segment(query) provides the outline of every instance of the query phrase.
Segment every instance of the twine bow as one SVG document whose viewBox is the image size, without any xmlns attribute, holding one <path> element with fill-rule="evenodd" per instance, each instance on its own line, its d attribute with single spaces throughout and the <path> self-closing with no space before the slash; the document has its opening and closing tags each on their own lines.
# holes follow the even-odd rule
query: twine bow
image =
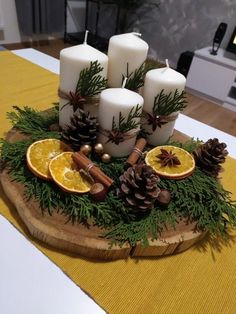
<svg viewBox="0 0 236 314">
<path fill-rule="evenodd" d="M 108 130 L 101 128 L 100 127 L 99 133 L 107 137 L 108 138 L 106 142 L 107 143 L 109 143 L 110 142 L 115 144 L 118 145 L 121 143 L 134 137 L 139 133 L 139 128 L 138 130 L 134 129 L 126 132 L 122 132 L 118 130 Z"/>
<path fill-rule="evenodd" d="M 84 110 L 84 105 L 87 104 L 98 105 L 99 103 L 99 98 L 97 97 L 82 97 L 79 91 L 74 92 L 70 91 L 69 93 L 64 92 L 59 89 L 58 92 L 58 96 L 63 99 L 68 100 L 68 102 L 62 106 L 61 110 L 68 105 L 72 106 L 73 108 L 73 112 L 74 112 L 78 109 L 80 109 Z"/>
<path fill-rule="evenodd" d="M 174 121 L 177 119 L 177 114 L 173 115 L 167 115 L 167 116 L 151 114 L 146 112 L 147 120 L 147 124 L 152 126 L 152 131 L 154 132 L 157 128 L 157 127 L 161 128 L 161 127 L 169 122 Z"/>
</svg>

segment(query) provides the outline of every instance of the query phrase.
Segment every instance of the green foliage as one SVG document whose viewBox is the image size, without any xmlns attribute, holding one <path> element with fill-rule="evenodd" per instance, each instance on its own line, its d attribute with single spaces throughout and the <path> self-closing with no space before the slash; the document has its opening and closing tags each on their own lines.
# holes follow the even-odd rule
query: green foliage
<svg viewBox="0 0 236 314">
<path fill-rule="evenodd" d="M 126 119 L 120 111 L 119 116 L 118 125 L 116 125 L 115 120 L 114 116 L 113 118 L 112 125 L 112 130 L 118 131 L 124 133 L 136 128 L 140 126 L 140 122 L 137 121 L 136 118 L 141 118 L 142 112 L 142 107 L 138 105 L 137 106 L 132 108 L 129 113 Z"/>
<path fill-rule="evenodd" d="M 184 149 L 190 153 L 192 153 L 202 141 L 198 140 L 200 139 L 195 139 L 191 138 L 185 142 L 183 143 L 182 143 L 178 141 L 176 141 L 171 138 L 168 142 L 167 145 L 171 145 L 179 147 Z"/>
<path fill-rule="evenodd" d="M 155 116 L 166 116 L 178 111 L 182 111 L 186 106 L 187 105 L 185 93 L 183 90 L 180 94 L 177 89 L 176 89 L 174 93 L 170 92 L 169 94 L 165 94 L 163 89 L 160 93 L 154 98 L 153 113 Z"/>
<path fill-rule="evenodd" d="M 138 240 L 144 245 L 148 244 L 147 234 L 156 240 L 167 223 L 174 226 L 179 216 L 196 220 L 199 228 L 208 231 L 213 235 L 218 234 L 225 236 L 227 232 L 227 224 L 236 228 L 236 204 L 230 200 L 230 193 L 224 190 L 220 183 L 213 178 L 206 175 L 198 169 L 188 178 L 181 180 L 172 180 L 162 179 L 159 184 L 160 188 L 170 190 L 172 199 L 167 207 L 156 206 L 147 216 L 137 219 L 127 207 L 125 207 L 117 195 L 116 190 L 119 185 L 119 177 L 123 172 L 124 158 L 113 159 L 112 164 L 104 164 L 99 161 L 97 156 L 91 154 L 91 159 L 100 166 L 107 175 L 114 179 L 115 183 L 104 201 L 97 203 L 91 201 L 89 194 L 79 195 L 67 193 L 59 189 L 57 185 L 52 182 L 46 182 L 34 176 L 28 169 L 26 161 L 26 152 L 29 145 L 36 140 L 37 134 L 41 140 L 42 133 L 48 131 L 50 123 L 55 122 L 55 116 L 58 115 L 58 110 L 53 109 L 52 113 L 43 119 L 39 113 L 27 108 L 20 110 L 16 107 L 17 113 L 9 113 L 8 116 L 16 127 L 27 135 L 34 134 L 23 141 L 11 143 L 1 139 L 1 163 L 8 168 L 12 179 L 23 184 L 25 188 L 25 198 L 30 199 L 36 199 L 42 211 L 48 211 L 50 215 L 56 210 L 73 223 L 78 222 L 87 223 L 92 220 L 97 225 L 105 228 L 103 236 L 109 238 L 112 244 L 119 242 L 121 246 L 127 240 L 133 247 Z M 175 142 L 176 145 L 192 151 L 196 145 L 195 140 L 190 140 L 184 144 Z M 34 120 L 37 124 L 31 123 L 30 117 Z"/>
<path fill-rule="evenodd" d="M 130 90 L 135 91 L 137 90 L 144 85 L 144 81 L 146 73 L 150 70 L 154 68 L 153 66 L 147 63 L 147 65 L 144 61 L 141 66 L 133 72 L 129 73 L 129 65 L 127 62 L 127 72 L 125 76 L 123 74 L 122 78 L 122 82 L 126 76 L 127 77 L 127 81 L 125 87 Z"/>
<path fill-rule="evenodd" d="M 104 236 L 111 240 L 111 244 L 120 243 L 121 247 L 127 240 L 131 246 L 135 246 L 137 241 L 141 241 L 142 246 L 148 246 L 148 234 L 152 240 L 157 239 L 160 232 L 163 231 L 166 223 L 171 223 L 169 224 L 174 225 L 175 221 L 175 213 L 167 210 L 163 211 L 160 209 L 156 208 L 151 211 L 149 215 L 138 221 L 132 220 L 128 222 L 121 221 L 105 234 Z"/>
<path fill-rule="evenodd" d="M 76 92 L 79 92 L 82 97 L 92 97 L 97 95 L 98 94 L 107 87 L 107 79 L 106 79 L 99 74 L 103 69 L 103 67 L 97 62 L 99 61 L 93 61 L 95 62 L 90 62 L 90 66 L 81 71 L 80 74 L 78 82 L 76 88 Z"/>
<path fill-rule="evenodd" d="M 232 226 L 236 227 L 236 204 L 229 201 L 229 192 L 225 191 L 219 182 L 213 178 L 204 174 L 204 173 L 197 168 L 191 176 L 183 180 L 161 180 L 160 184 L 159 184 L 162 189 L 167 189 L 171 191 L 172 201 L 169 207 L 171 210 L 177 207 L 182 216 L 198 221 L 198 228 L 207 230 L 211 233 L 215 234 L 218 232 L 225 234 L 226 215 Z"/>
<path fill-rule="evenodd" d="M 13 106 L 15 111 L 7 113 L 7 117 L 11 122 L 13 126 L 19 129 L 23 134 L 31 136 L 32 140 L 36 140 L 48 138 L 60 138 L 59 132 L 54 132 L 50 130 L 50 126 L 58 123 L 58 104 L 54 104 L 56 105 L 48 112 L 43 115 L 35 110 L 29 107 L 25 107 L 22 109 L 17 106 Z"/>
</svg>

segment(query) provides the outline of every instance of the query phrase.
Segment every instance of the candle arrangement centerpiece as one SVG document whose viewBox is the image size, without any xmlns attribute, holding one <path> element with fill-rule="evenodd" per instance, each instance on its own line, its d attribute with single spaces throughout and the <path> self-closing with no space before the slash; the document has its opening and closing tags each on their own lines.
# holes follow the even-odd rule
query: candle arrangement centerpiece
<svg viewBox="0 0 236 314">
<path fill-rule="evenodd" d="M 223 189 L 218 178 L 227 154 L 226 145 L 213 138 L 204 143 L 190 139 L 184 143 L 170 140 L 178 114 L 186 105 L 184 91 L 185 79 L 181 74 L 170 68 L 167 60 L 165 68 L 151 69 L 145 63 L 148 47 L 138 34 L 130 33 L 111 37 L 107 56 L 89 46 L 85 40 L 84 44 L 62 50 L 59 93 L 60 104 L 44 114 L 27 107 L 23 109 L 15 106 L 15 111 L 8 114 L 16 130 L 18 139 L 24 134 L 22 141 L 12 139 L 3 141 L 1 156 L 5 178 L 9 176 L 21 185 L 28 200 L 33 198 L 42 212 L 48 211 L 50 215 L 55 211 L 66 216 L 73 224 L 73 228 L 85 228 L 80 235 L 85 242 L 76 246 L 77 253 L 85 254 L 84 247 L 89 241 L 85 234 L 99 230 L 92 239 L 96 242 L 92 248 L 98 252 L 92 256 L 101 258 L 124 258 L 132 252 L 132 256 L 157 256 L 185 250 L 207 233 L 226 235 L 226 225 L 236 226 L 235 203 L 230 200 L 228 192 Z M 71 243 L 63 249 L 73 250 L 78 239 L 73 235 Z M 101 237 L 106 243 L 106 250 L 100 245 Z M 58 248 L 67 241 L 64 237 Z M 114 252 L 107 257 L 104 251 Z M 58 231 L 51 240 L 54 244 Z M 163 245 L 167 245 L 168 249 L 163 250 Z M 119 250 L 126 253 L 118 255 Z M 172 244 L 173 236 L 177 237 Z"/>
</svg>

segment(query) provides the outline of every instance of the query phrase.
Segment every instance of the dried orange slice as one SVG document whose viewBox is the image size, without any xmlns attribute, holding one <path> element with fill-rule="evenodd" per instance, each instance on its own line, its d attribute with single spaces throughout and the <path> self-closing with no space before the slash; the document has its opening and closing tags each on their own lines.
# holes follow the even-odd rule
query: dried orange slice
<svg viewBox="0 0 236 314">
<path fill-rule="evenodd" d="M 66 144 L 59 140 L 55 139 L 47 139 L 43 140 L 37 141 L 31 144 L 28 149 L 26 154 L 27 162 L 29 169 L 37 176 L 43 179 L 47 180 L 51 180 L 51 176 L 49 170 L 49 164 L 50 160 L 59 154 L 65 151 L 69 151 L 71 150 Z"/>
<path fill-rule="evenodd" d="M 195 166 L 195 161 L 192 155 L 185 150 L 181 148 L 170 145 L 165 145 L 163 146 L 158 146 L 148 152 L 145 159 L 146 164 L 152 167 L 157 174 L 161 177 L 172 179 L 182 179 L 187 177 L 193 173 Z M 163 149 L 168 152 L 170 152 L 176 157 L 177 157 L 181 164 L 177 164 L 171 165 L 172 164 L 163 165 L 160 160 L 157 156 L 161 154 Z"/>
<path fill-rule="evenodd" d="M 55 157 L 50 161 L 49 166 L 49 170 L 52 177 L 55 182 L 64 190 L 68 192 L 75 193 L 85 193 L 89 191 L 91 187 L 91 183 L 87 181 L 84 177 L 81 176 L 77 166 L 73 160 L 72 157 L 73 152 L 64 152 L 59 155 Z"/>
</svg>

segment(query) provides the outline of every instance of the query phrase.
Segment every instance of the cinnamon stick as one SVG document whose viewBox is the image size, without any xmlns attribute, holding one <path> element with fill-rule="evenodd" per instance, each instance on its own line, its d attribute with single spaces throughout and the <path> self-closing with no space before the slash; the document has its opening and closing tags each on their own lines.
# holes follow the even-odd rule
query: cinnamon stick
<svg viewBox="0 0 236 314">
<path fill-rule="evenodd" d="M 128 158 L 125 164 L 125 168 L 127 168 L 134 165 L 138 160 L 140 158 L 145 147 L 147 142 L 146 139 L 142 138 L 138 139 L 132 152 Z"/>
<path fill-rule="evenodd" d="M 72 155 L 72 157 L 73 161 L 77 164 L 79 168 L 84 170 L 88 172 L 94 179 L 97 182 L 101 183 L 107 188 L 108 188 L 113 184 L 113 180 L 104 173 L 100 168 L 93 164 L 93 162 L 82 153 L 81 152 L 77 152 Z"/>
</svg>

